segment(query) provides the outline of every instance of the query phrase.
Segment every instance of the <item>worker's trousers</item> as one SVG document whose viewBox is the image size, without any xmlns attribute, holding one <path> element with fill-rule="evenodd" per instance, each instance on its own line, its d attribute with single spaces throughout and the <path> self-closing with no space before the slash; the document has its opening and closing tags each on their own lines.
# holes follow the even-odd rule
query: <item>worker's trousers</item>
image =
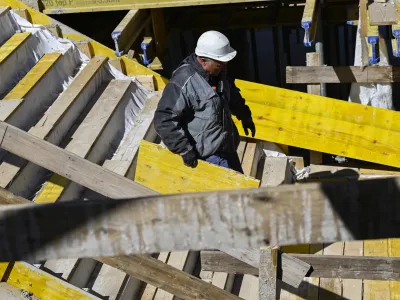
<svg viewBox="0 0 400 300">
<path fill-rule="evenodd" d="M 221 154 L 219 153 L 211 156 L 206 159 L 205 160 L 210 163 L 216 165 L 227 168 L 232 169 L 243 174 L 243 170 L 242 169 L 240 160 L 237 154 L 238 153 L 229 153 L 225 154 L 225 153 Z"/>
</svg>

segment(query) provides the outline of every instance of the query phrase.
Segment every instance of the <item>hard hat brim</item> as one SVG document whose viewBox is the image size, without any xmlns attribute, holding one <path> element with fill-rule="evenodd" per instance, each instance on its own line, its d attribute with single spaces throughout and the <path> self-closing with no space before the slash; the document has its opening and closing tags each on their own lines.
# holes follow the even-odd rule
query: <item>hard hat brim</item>
<svg viewBox="0 0 400 300">
<path fill-rule="evenodd" d="M 236 56 L 237 52 L 238 51 L 234 50 L 231 46 L 229 53 L 222 56 L 218 56 L 207 53 L 200 51 L 197 49 L 196 48 L 195 53 L 197 56 L 210 58 L 221 62 L 227 62 L 231 60 Z"/>
</svg>

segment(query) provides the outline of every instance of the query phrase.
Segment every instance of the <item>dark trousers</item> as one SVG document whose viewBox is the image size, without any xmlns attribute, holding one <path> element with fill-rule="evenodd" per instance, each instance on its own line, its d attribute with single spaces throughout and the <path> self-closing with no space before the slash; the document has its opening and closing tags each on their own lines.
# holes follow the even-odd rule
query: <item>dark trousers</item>
<svg viewBox="0 0 400 300">
<path fill-rule="evenodd" d="M 208 162 L 212 164 L 227 168 L 232 169 L 243 174 L 243 170 L 242 169 L 240 160 L 237 154 L 238 153 L 226 153 L 220 154 L 222 153 L 217 153 L 205 159 Z"/>
</svg>

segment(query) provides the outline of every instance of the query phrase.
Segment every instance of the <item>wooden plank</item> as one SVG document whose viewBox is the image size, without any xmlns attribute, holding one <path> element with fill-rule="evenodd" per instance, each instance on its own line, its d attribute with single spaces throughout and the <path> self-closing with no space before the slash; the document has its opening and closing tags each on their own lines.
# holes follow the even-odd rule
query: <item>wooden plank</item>
<svg viewBox="0 0 400 300">
<path fill-rule="evenodd" d="M 37 268 L 29 264 L 22 262 L 15 262 L 10 273 L 6 278 L 6 282 L 11 285 L 29 292 L 40 299 L 53 299 L 57 300 L 70 299 L 98 299 L 97 297 L 86 292 L 80 289 Z"/>
<path fill-rule="evenodd" d="M 287 184 L 292 183 L 292 175 L 290 170 L 290 166 L 288 162 L 288 158 L 284 157 L 266 157 L 263 171 L 262 180 L 262 186 L 277 186 L 283 184 Z"/>
<path fill-rule="evenodd" d="M 367 0 L 360 0 L 360 4 L 359 13 L 360 17 L 359 18 L 361 25 L 360 23 L 361 33 L 361 37 L 367 37 L 368 25 L 369 21 L 368 12 L 367 6 L 368 2 Z"/>
<path fill-rule="evenodd" d="M 400 113 L 395 111 L 362 105 L 345 101 L 338 101 L 335 99 L 286 89 L 239 80 L 236 80 L 236 84 L 241 90 L 242 95 L 252 110 L 256 111 L 259 106 L 253 106 L 253 103 L 263 104 L 266 111 L 269 107 L 274 107 L 295 112 L 299 112 L 332 119 L 339 121 L 344 121 L 361 125 L 369 125 L 374 127 L 396 131 L 400 131 Z"/>
<path fill-rule="evenodd" d="M 150 284 L 147 284 L 143 293 L 140 299 L 143 300 L 153 300 L 157 291 L 157 287 L 154 286 Z M 164 263 L 166 263 L 168 259 L 170 253 L 168 252 L 164 252 L 159 254 L 157 259 Z"/>
<path fill-rule="evenodd" d="M 143 29 L 150 21 L 150 17 L 149 10 L 143 9 L 139 10 L 135 9 L 134 10 L 130 10 L 113 31 L 112 34 L 112 38 L 117 41 L 118 49 L 122 54 L 126 54 L 140 35 Z"/>
<path fill-rule="evenodd" d="M 341 297 L 343 291 L 342 280 L 337 278 L 320 278 L 320 282 L 319 299 L 324 300 L 322 299 L 327 299 L 335 297 Z M 324 244 L 323 253 L 324 256 L 335 255 L 343 255 L 344 247 L 344 242 L 336 242 L 338 243 L 328 244 L 330 245 Z"/>
<path fill-rule="evenodd" d="M 146 251 L 157 252 L 173 250 L 198 249 L 200 239 L 201 248 L 217 248 L 222 245 L 239 248 L 244 247 L 257 247 L 263 244 L 263 239 L 267 239 L 272 244 L 283 245 L 297 243 L 333 242 L 337 240 L 355 240 L 388 237 L 395 237 L 399 234 L 397 226 L 393 226 L 397 221 L 397 179 L 386 179 L 355 182 L 316 184 L 270 188 L 266 191 L 262 189 L 254 189 L 253 194 L 249 191 L 221 191 L 217 193 L 224 195 L 218 201 L 214 198 L 203 207 L 194 206 L 196 195 L 190 194 L 190 196 L 178 195 L 177 203 L 164 195 L 163 200 L 167 206 L 179 205 L 179 209 L 171 207 L 171 211 L 185 212 L 184 207 L 192 212 L 197 211 L 202 215 L 210 214 L 210 217 L 223 210 L 225 202 L 229 204 L 229 215 L 240 220 L 246 215 L 243 210 L 254 212 L 254 217 L 247 218 L 245 223 L 236 222 L 234 230 L 235 242 L 224 230 L 232 218 L 214 219 L 212 225 L 216 226 L 211 242 L 201 234 L 193 236 L 192 229 L 199 224 L 191 220 L 179 219 L 176 215 L 170 224 L 172 232 L 179 232 L 178 236 L 166 236 L 163 229 L 160 238 L 168 241 L 167 245 L 163 244 L 151 245 L 153 242 L 138 241 L 136 246 L 112 250 L 108 239 L 102 241 L 107 245 L 95 246 L 96 241 L 90 240 L 91 248 L 73 243 L 80 251 L 72 247 L 62 247 L 55 252 L 35 254 L 35 259 L 51 259 L 68 257 L 101 255 L 98 253 L 104 251 L 103 255 L 127 254 L 132 254 L 136 251 L 143 251 L 140 244 L 146 243 Z M 44 167 L 48 166 L 54 171 L 69 172 L 70 166 L 64 163 L 60 169 L 59 164 L 53 164 L 54 157 L 61 159 L 66 156 L 73 160 L 73 172 L 66 176 L 96 190 L 110 194 L 114 193 L 116 198 L 123 198 L 130 190 L 132 195 L 151 195 L 150 191 L 139 185 L 116 174 L 109 175 L 106 170 L 53 145 L 33 137 L 27 133 L 2 122 L 0 128 L 7 130 L 2 142 L 1 147 L 16 154 L 21 154 Z M 39 227 L 41 239 L 45 239 L 45 232 L 49 229 L 56 231 L 58 242 L 62 244 L 61 229 L 56 227 L 58 220 L 79 221 L 79 214 L 62 207 L 63 212 L 75 218 L 61 217 L 59 213 L 52 212 L 52 216 L 46 216 L 44 222 L 53 222 L 50 229 L 46 224 L 46 229 Z M 285 225 L 286 219 L 281 217 L 283 223 L 277 228 L 267 228 L 263 226 L 281 214 L 290 216 L 290 224 Z M 310 230 L 310 234 L 305 236 L 301 234 L 304 215 L 312 214 L 312 221 L 307 228 L 320 228 L 316 230 Z M 106 184 L 91 184 L 88 174 L 105 174 L 111 180 L 105 180 Z M 124 212 L 131 221 L 127 222 L 121 215 L 116 222 L 122 222 L 127 230 L 134 216 L 128 207 L 124 207 Z M 33 234 L 31 229 L 21 228 L 21 239 L 32 242 L 37 248 L 41 244 L 32 237 L 22 238 L 27 234 Z M 34 209 L 49 209 L 53 207 L 61 207 L 63 203 L 39 206 Z M 19 250 L 1 255 L 21 255 L 22 248 L 19 244 Z M 187 234 L 192 237 L 185 241 L 186 245 L 179 246 L 179 242 Z M 113 188 L 109 189 L 108 184 L 118 186 L 119 197 Z M 95 212 L 88 201 L 83 204 L 92 212 Z M 140 201 L 134 200 L 136 213 Z M 3 238 L 3 246 L 7 245 L 7 237 Z M 304 201 L 299 199 L 299 194 L 305 195 Z M 11 244 L 15 242 L 14 236 L 20 233 L 14 232 Z M 173 224 L 179 224 L 179 229 L 174 230 Z M 202 193 L 199 197 L 204 200 L 207 195 Z M 162 215 L 156 217 L 162 220 L 166 217 Z M 80 204 L 71 203 L 77 207 L 81 209 Z M 111 218 L 115 210 L 106 216 Z M 291 226 L 292 230 L 288 232 L 286 226 Z M 223 230 L 224 234 L 218 235 L 219 230 Z M 263 202 L 264 197 L 269 198 L 267 202 Z M 147 206 L 151 200 L 145 199 Z M 64 238 L 71 244 L 66 234 Z M 85 214 L 80 220 L 86 220 Z M 82 179 L 83 174 L 89 179 Z M 375 201 L 377 196 L 382 201 Z M 357 211 L 358 218 L 353 217 Z M 82 243 L 89 242 L 83 238 Z M 242 203 L 248 203 L 244 208 Z M 171 246 L 175 241 L 177 246 Z M 6 259 L 16 260 L 16 257 Z M 202 214 L 203 209 L 208 213 Z M 70 229 L 72 224 L 67 224 Z M 154 237 L 159 236 L 154 232 Z M 211 195 L 217 195 L 211 191 Z M 107 206 L 111 204 L 101 203 Z M 87 213 L 82 210 L 81 214 Z"/>
<path fill-rule="evenodd" d="M 151 12 L 152 23 L 156 49 L 157 56 L 162 58 L 164 54 L 165 50 L 166 42 L 168 35 L 167 28 L 164 17 L 164 12 L 162 8 L 157 8 L 159 9 L 152 9 Z"/>
<path fill-rule="evenodd" d="M 144 75 L 140 76 L 136 76 L 137 80 L 146 88 L 151 91 L 154 91 L 155 89 L 154 80 L 154 76 L 152 75 Z"/>
<path fill-rule="evenodd" d="M 364 280 L 363 295 L 363 299 L 368 300 L 378 300 L 389 299 L 391 298 L 390 291 L 390 285 L 389 281 L 368 280 Z M 364 256 L 388 256 L 388 239 L 382 239 L 378 240 L 364 240 Z"/>
<path fill-rule="evenodd" d="M 369 19 L 370 25 L 376 26 L 381 25 L 381 26 L 386 25 L 392 25 L 397 24 L 397 10 L 394 2 L 389 1 L 384 3 L 379 3 L 375 1 L 375 2 L 369 4 L 368 7 Z"/>
<path fill-rule="evenodd" d="M 363 292 L 363 284 L 362 280 L 358 279 L 343 279 L 343 297 L 354 300 L 362 300 Z M 363 241 L 354 241 L 352 242 L 345 242 L 344 249 L 344 256 L 358 256 L 363 257 Z M 371 273 L 373 272 L 368 272 Z"/>
<path fill-rule="evenodd" d="M 198 278 L 170 266 L 160 261 L 149 256 L 140 256 L 140 261 L 136 255 L 131 257 L 123 256 L 118 258 L 106 257 L 99 258 L 100 261 L 128 273 L 137 278 L 159 288 L 166 290 L 174 290 L 174 294 L 180 298 L 189 300 L 196 296 L 199 299 L 220 299 L 225 300 L 232 299 L 241 299 L 236 296 L 205 282 Z"/>
<path fill-rule="evenodd" d="M 316 52 L 312 52 L 314 53 L 307 53 L 306 56 L 306 63 L 307 67 L 314 66 L 320 66 L 321 64 L 320 53 Z M 310 163 L 315 164 L 322 164 L 323 160 L 322 153 L 320 152 L 314 151 L 310 151 Z M 321 85 L 319 84 L 315 84 L 311 85 L 307 85 L 307 90 L 308 94 L 321 95 Z"/>
<path fill-rule="evenodd" d="M 124 74 L 126 74 L 126 72 L 123 62 L 121 58 L 112 58 L 114 59 L 110 59 L 109 62 L 111 65 Z"/>
<path fill-rule="evenodd" d="M 394 66 L 368 66 L 364 67 L 352 66 L 314 66 L 312 67 L 308 66 L 304 67 L 300 66 L 287 66 L 286 73 L 287 83 L 305 83 L 309 84 L 320 83 L 392 83 L 400 81 L 400 67 Z"/>
<path fill-rule="evenodd" d="M 277 290 L 278 253 L 278 248 L 261 248 L 260 251 L 259 279 L 259 300 L 276 300 L 278 295 Z"/>
<path fill-rule="evenodd" d="M 0 16 L 2 16 L 8 13 L 11 9 L 11 7 L 9 6 L 0 6 Z"/>
<path fill-rule="evenodd" d="M 232 170 L 216 166 L 200 160 L 197 168 L 189 168 L 184 165 L 180 156 L 173 154 L 167 149 L 162 146 L 142 141 L 139 151 L 138 161 L 136 169 L 135 181 L 162 194 L 203 191 L 220 190 L 239 188 L 254 188 L 259 186 L 259 181 L 241 174 Z M 174 166 L 173 170 L 170 166 Z"/>
<path fill-rule="evenodd" d="M 97 3 L 89 4 L 81 0 L 71 0 L 71 2 L 63 2 L 59 3 L 47 1 L 43 1 L 43 13 L 48 14 L 73 13 L 120 10 L 142 9 L 149 8 L 172 7 L 184 6 L 199 5 L 223 4 L 230 3 L 234 3 L 249 2 L 262 1 L 260 0 L 205 0 L 156 0 L 144 0 L 140 1 L 126 0 L 119 0 L 117 6 L 116 3 Z"/>
<path fill-rule="evenodd" d="M 294 253 L 289 255 L 312 266 L 311 270 L 306 277 L 313 277 L 352 279 L 399 280 L 400 276 L 400 257 L 371 257 L 354 255 L 354 256 L 301 254 Z M 245 274 L 258 275 L 259 270 L 231 256 L 220 251 L 201 251 L 201 266 L 203 271 L 222 272 L 227 272 L 235 274 Z M 282 274 L 286 273 L 285 261 L 288 256 L 282 256 Z M 362 241 L 346 242 L 347 243 L 363 243 Z"/>
<path fill-rule="evenodd" d="M 27 9 L 21 8 L 16 8 L 12 10 L 21 17 L 25 19 L 29 22 L 31 22 L 30 15 Z"/>
<path fill-rule="evenodd" d="M 82 52 L 90 59 L 94 56 L 93 51 L 90 41 L 76 41 L 78 42 L 74 42 L 75 46 Z"/>
<path fill-rule="evenodd" d="M 317 7 L 317 3 L 319 3 L 315 0 L 306 0 L 306 3 L 304 8 L 303 17 L 301 21 L 301 25 L 305 30 L 304 45 L 308 46 L 308 47 L 312 45 L 312 43 L 315 39 L 318 19 L 317 13 L 318 13 Z"/>
<path fill-rule="evenodd" d="M 275 142 L 331 154 L 343 156 L 398 167 L 400 166 L 400 157 L 397 155 L 398 151 L 398 146 L 395 142 L 400 137 L 397 132 L 380 128 L 372 123 L 364 125 L 365 119 L 360 121 L 350 122 L 315 115 L 310 112 L 299 112 L 288 103 L 282 104 L 289 107 L 284 109 L 267 105 L 250 102 L 248 102 L 253 114 L 253 118 L 257 130 L 255 138 L 262 140 Z M 236 124 L 241 135 L 245 135 L 243 129 L 241 128 L 238 120 L 234 118 Z M 366 110 L 364 105 L 359 105 L 356 111 Z M 394 123 L 390 119 L 386 119 L 393 129 L 398 125 L 391 125 Z M 319 102 L 317 110 L 324 109 L 324 105 Z M 375 119 L 375 117 L 370 116 L 369 119 Z M 293 104 L 299 102 L 294 100 Z M 351 107 L 347 107 L 348 112 Z M 346 112 L 341 112 L 344 116 Z"/>
<path fill-rule="evenodd" d="M 120 176 L 99 166 L 79 157 L 79 156 L 66 150 L 62 150 L 58 147 L 3 122 L 0 122 L 0 130 L 7 130 L 0 147 L 6 150 L 62 176 L 75 181 L 84 186 L 111 198 L 125 198 L 131 195 L 148 195 L 151 190 L 126 178 Z"/>
<path fill-rule="evenodd" d="M 3 99 L 4 100 L 22 99 L 27 96 L 27 95 L 44 77 L 56 63 L 62 55 L 61 53 L 50 53 L 44 55 L 28 73 L 24 77 Z"/>
<path fill-rule="evenodd" d="M 9 40 L 0 47 L 0 64 L 2 63 L 24 43 L 31 36 L 31 32 L 26 32 L 22 33 L 17 33 L 12 36 Z"/>
<path fill-rule="evenodd" d="M 388 253 L 391 258 L 399 258 L 400 256 L 400 239 L 388 239 Z M 390 287 L 391 297 L 394 298 L 399 297 L 400 293 L 400 282 L 398 281 L 390 281 Z"/>
</svg>

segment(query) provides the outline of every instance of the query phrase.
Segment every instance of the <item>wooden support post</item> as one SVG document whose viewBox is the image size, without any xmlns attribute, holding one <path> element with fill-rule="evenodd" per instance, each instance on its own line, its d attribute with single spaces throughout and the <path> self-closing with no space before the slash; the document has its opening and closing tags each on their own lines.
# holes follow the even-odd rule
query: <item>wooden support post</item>
<svg viewBox="0 0 400 300">
<path fill-rule="evenodd" d="M 278 299 L 277 287 L 278 255 L 278 248 L 276 247 L 272 248 L 268 247 L 269 248 L 264 248 L 260 249 L 260 254 L 259 277 L 259 290 L 260 300 L 274 300 Z"/>
<path fill-rule="evenodd" d="M 119 52 L 118 55 L 125 54 L 127 53 L 138 38 L 146 25 L 150 23 L 150 18 L 149 10 L 143 9 L 138 10 L 130 10 L 127 14 L 112 32 L 112 38 L 114 39 L 115 45 Z"/>
<path fill-rule="evenodd" d="M 162 8 L 158 8 L 156 9 L 152 9 L 151 11 L 153 30 L 154 37 L 155 39 L 155 43 L 157 56 L 158 56 L 161 60 L 164 54 L 166 45 L 167 33 L 166 26 L 164 18 L 164 12 Z"/>
<path fill-rule="evenodd" d="M 62 38 L 63 36 L 61 27 L 57 24 L 51 24 L 47 25 L 43 25 L 56 37 L 58 37 Z"/>
<path fill-rule="evenodd" d="M 303 14 L 303 17 L 301 21 L 301 25 L 305 30 L 304 45 L 308 47 L 310 47 L 315 39 L 317 30 L 318 22 L 318 17 L 317 0 L 306 0 L 306 3 Z"/>
<path fill-rule="evenodd" d="M 397 1 L 389 1 L 382 3 L 376 1 L 372 3 L 371 2 L 368 6 L 369 18 L 369 24 L 372 26 L 383 26 L 392 25 L 397 23 L 397 11 L 395 3 Z"/>
<path fill-rule="evenodd" d="M 360 5 L 359 9 L 360 19 L 361 25 L 360 23 L 361 31 L 361 37 L 366 38 L 368 34 L 368 22 L 369 24 L 368 10 L 367 6 L 368 2 L 367 0 L 360 0 Z"/>
<path fill-rule="evenodd" d="M 306 63 L 308 67 L 311 66 L 320 66 L 320 54 L 318 53 L 307 53 L 306 59 Z M 310 151 L 310 163 L 315 164 L 322 164 L 322 153 L 315 151 Z M 320 84 L 314 84 L 312 85 L 308 85 L 307 87 L 307 91 L 309 94 L 320 95 L 321 91 L 321 87 Z"/>
</svg>

